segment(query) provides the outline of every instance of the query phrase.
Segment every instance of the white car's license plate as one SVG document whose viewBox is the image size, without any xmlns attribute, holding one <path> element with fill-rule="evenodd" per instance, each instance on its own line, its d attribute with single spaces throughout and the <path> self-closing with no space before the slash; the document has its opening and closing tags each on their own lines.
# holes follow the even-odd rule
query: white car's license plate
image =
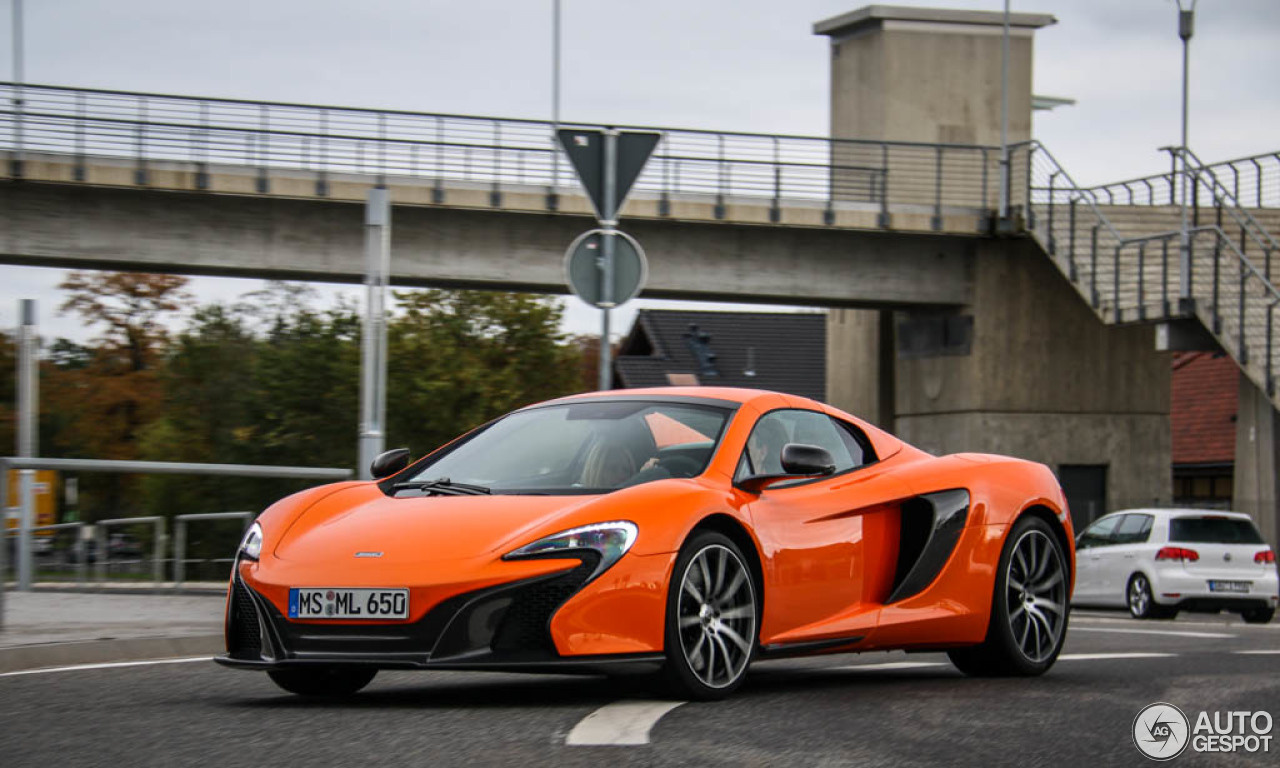
<svg viewBox="0 0 1280 768">
<path fill-rule="evenodd" d="M 1224 581 L 1210 580 L 1208 583 L 1210 591 L 1215 592 L 1228 592 L 1245 593 L 1250 592 L 1251 582 L 1243 581 Z"/>
<path fill-rule="evenodd" d="M 289 595 L 289 618 L 402 620 L 408 618 L 408 589 L 327 588 L 291 588 Z"/>
</svg>

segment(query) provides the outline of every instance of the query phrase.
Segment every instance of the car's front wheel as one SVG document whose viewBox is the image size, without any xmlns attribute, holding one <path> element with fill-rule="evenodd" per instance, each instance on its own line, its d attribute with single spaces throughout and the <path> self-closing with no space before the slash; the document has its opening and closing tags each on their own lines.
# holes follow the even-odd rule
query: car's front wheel
<svg viewBox="0 0 1280 768">
<path fill-rule="evenodd" d="M 326 667 L 320 666 L 272 670 L 268 672 L 269 677 L 281 688 L 291 693 L 306 696 L 347 696 L 357 692 L 369 684 L 377 674 L 376 668 L 358 667 Z"/>
<path fill-rule="evenodd" d="M 998 566 L 990 620 L 985 640 L 980 645 L 952 650 L 947 654 L 958 669 L 970 676 L 1032 676 L 1042 674 L 1054 664 L 1064 642 L 1069 612 L 1067 597 L 1069 573 L 1062 547 L 1047 523 L 1037 517 L 1023 516 L 1013 527 L 1006 541 Z"/>
<path fill-rule="evenodd" d="M 666 662 L 664 672 L 667 683 L 676 695 L 697 700 L 715 700 L 727 696 L 742 684 L 755 651 L 758 626 L 757 586 L 748 562 L 737 545 L 725 535 L 703 530 L 691 537 L 678 555 L 668 592 L 665 637 Z"/>
</svg>

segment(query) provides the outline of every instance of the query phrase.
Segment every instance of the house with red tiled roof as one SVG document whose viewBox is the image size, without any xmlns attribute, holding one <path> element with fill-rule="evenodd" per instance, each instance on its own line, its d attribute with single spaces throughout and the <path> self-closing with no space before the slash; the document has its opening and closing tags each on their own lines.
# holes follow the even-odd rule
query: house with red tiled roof
<svg viewBox="0 0 1280 768">
<path fill-rule="evenodd" d="M 1173 363 L 1171 417 L 1174 504 L 1201 507 L 1232 508 L 1239 379 L 1239 369 L 1235 362 L 1223 352 L 1176 352 Z"/>
</svg>

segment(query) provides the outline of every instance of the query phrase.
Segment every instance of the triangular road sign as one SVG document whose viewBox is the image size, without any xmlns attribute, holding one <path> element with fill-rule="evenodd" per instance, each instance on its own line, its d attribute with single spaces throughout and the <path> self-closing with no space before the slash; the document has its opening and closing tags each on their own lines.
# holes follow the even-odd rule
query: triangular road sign
<svg viewBox="0 0 1280 768">
<path fill-rule="evenodd" d="M 616 217 L 629 192 L 661 138 L 661 133 L 624 131 L 618 133 L 615 162 L 616 174 L 613 200 L 605 201 L 605 152 L 606 132 L 598 129 L 560 129 L 557 133 L 558 139 L 576 172 L 600 220 Z"/>
</svg>

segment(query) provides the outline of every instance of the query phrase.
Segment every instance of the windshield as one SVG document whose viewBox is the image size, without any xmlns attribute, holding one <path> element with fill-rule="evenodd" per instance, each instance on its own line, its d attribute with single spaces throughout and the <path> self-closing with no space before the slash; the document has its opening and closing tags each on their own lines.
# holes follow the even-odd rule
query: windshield
<svg viewBox="0 0 1280 768">
<path fill-rule="evenodd" d="M 1170 542 L 1185 543 L 1259 544 L 1264 543 L 1259 532 L 1250 520 L 1215 516 L 1185 517 L 1175 518 L 1170 521 Z"/>
<path fill-rule="evenodd" d="M 519 411 L 499 420 L 465 442 L 416 471 L 410 482 L 423 482 L 447 478 L 452 482 L 482 486 L 496 493 L 600 493 L 655 480 L 700 475 L 708 465 L 732 411 L 712 406 L 664 402 L 591 400 Z"/>
</svg>

